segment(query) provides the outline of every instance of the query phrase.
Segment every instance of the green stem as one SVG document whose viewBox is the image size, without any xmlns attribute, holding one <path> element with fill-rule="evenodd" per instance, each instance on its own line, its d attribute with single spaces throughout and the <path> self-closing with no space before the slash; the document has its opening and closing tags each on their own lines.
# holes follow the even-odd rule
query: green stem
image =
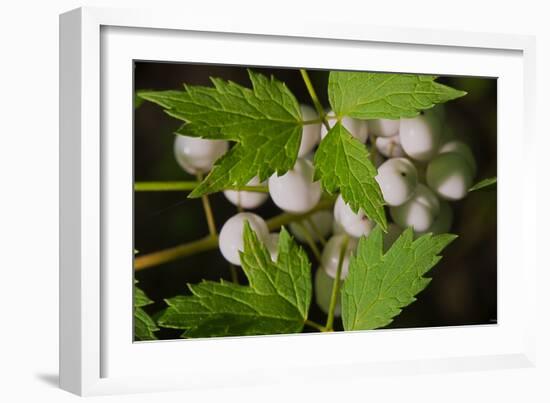
<svg viewBox="0 0 550 403">
<path fill-rule="evenodd" d="M 218 244 L 218 236 L 214 237 L 210 235 L 201 239 L 162 250 L 148 254 L 137 256 L 134 261 L 134 269 L 137 271 L 179 259 L 179 258 L 214 249 Z"/>
<path fill-rule="evenodd" d="M 390 157 L 392 156 L 395 145 L 396 144 L 392 141 L 390 144 L 389 152 L 387 153 L 391 156 Z M 376 147 L 375 148 L 376 150 Z"/>
<path fill-rule="evenodd" d="M 154 181 L 152 182 L 136 182 L 134 185 L 134 190 L 138 192 L 151 191 L 193 191 L 200 183 L 196 181 Z M 228 187 L 224 190 L 248 191 L 253 192 L 268 193 L 268 186 L 257 186 L 248 186 Z"/>
<path fill-rule="evenodd" d="M 209 232 L 211 236 L 217 236 L 217 232 L 213 213 L 208 196 L 208 195 L 204 194 L 206 195 L 201 196 L 201 199 L 204 211 L 206 216 Z M 200 183 L 202 180 L 202 176 L 201 174 L 197 174 L 197 178 Z"/>
<path fill-rule="evenodd" d="M 323 246 L 325 246 L 327 242 L 326 240 L 317 226 L 317 225 L 310 215 L 306 220 L 309 224 L 312 229 L 313 232 L 317 237 Z"/>
<path fill-rule="evenodd" d="M 201 196 L 203 207 L 207 220 L 210 236 L 217 238 L 218 234 L 216 228 L 213 212 L 210 203 L 208 195 L 204 194 L 206 195 Z M 236 284 L 238 284 L 238 276 L 236 267 L 232 264 L 229 265 L 230 274 L 232 281 Z M 203 179 L 202 174 L 198 173 L 197 176 L 198 181 L 201 182 Z"/>
<path fill-rule="evenodd" d="M 136 257 L 134 261 L 134 269 L 137 271 L 156 266 L 199 253 L 215 249 L 218 245 L 218 236 L 209 235 L 201 239 L 148 254 L 142 254 Z M 333 199 L 326 198 L 321 200 L 313 209 L 306 213 L 297 215 L 288 213 L 283 213 L 266 221 L 269 231 L 275 230 L 294 221 L 301 221 L 318 211 L 330 208 L 335 203 Z"/>
<path fill-rule="evenodd" d="M 339 257 L 336 275 L 333 284 L 331 298 L 329 306 L 328 316 L 327 320 L 326 327 L 328 331 L 333 331 L 334 315 L 335 309 L 339 295 L 341 279 L 340 280 L 344 258 L 349 240 L 347 236 L 345 236 L 341 247 Z"/>
<path fill-rule="evenodd" d="M 320 118 L 328 131 L 330 130 L 330 126 L 326 118 L 326 114 L 318 97 L 314 88 L 311 80 L 308 73 L 306 69 L 300 69 L 300 72 L 307 89 Z"/>
<path fill-rule="evenodd" d="M 244 210 L 241 204 L 241 195 L 243 195 L 239 192 L 237 192 L 237 209 L 238 213 L 240 213 L 244 212 Z"/>
<path fill-rule="evenodd" d="M 309 326 L 318 330 L 321 332 L 327 332 L 328 330 L 323 326 L 322 325 L 308 319 L 306 319 L 304 323 Z"/>
<path fill-rule="evenodd" d="M 303 222 L 300 221 L 296 223 L 300 228 L 302 230 L 304 238 L 306 239 L 306 242 L 312 251 L 315 257 L 320 264 L 321 260 L 321 254 L 311 234 L 308 229 L 303 223 Z"/>
<path fill-rule="evenodd" d="M 239 284 L 238 278 L 238 274 L 236 266 L 232 264 L 230 264 L 229 267 L 230 269 L 231 281 L 236 284 Z"/>
</svg>

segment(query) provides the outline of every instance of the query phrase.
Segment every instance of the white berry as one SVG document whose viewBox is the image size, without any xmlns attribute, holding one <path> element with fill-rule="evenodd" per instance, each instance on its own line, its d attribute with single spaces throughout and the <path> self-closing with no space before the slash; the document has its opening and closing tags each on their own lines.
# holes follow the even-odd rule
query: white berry
<svg viewBox="0 0 550 403">
<path fill-rule="evenodd" d="M 359 237 L 363 235 L 368 235 L 374 227 L 375 223 L 369 219 L 361 209 L 356 214 L 343 199 L 341 195 L 339 195 L 334 206 L 334 219 L 342 228 L 347 234 L 353 237 Z"/>
<path fill-rule="evenodd" d="M 466 159 L 457 153 L 450 152 L 448 153 L 440 154 L 429 163 L 426 173 L 426 180 L 429 187 L 441 197 L 448 200 L 458 200 L 463 198 L 468 194 L 468 189 L 472 186 L 473 178 L 471 168 Z"/>
<path fill-rule="evenodd" d="M 438 150 L 440 143 L 440 134 L 438 130 L 436 130 L 424 116 L 420 116 L 410 119 L 401 119 L 399 134 L 400 135 L 401 145 L 406 154 L 413 159 L 421 161 L 426 161 L 432 158 Z"/>
<path fill-rule="evenodd" d="M 429 188 L 422 184 L 418 184 L 415 194 L 412 198 L 402 205 L 390 208 L 390 214 L 396 224 L 403 228 L 412 227 L 415 232 L 421 232 L 425 231 L 431 226 L 439 212 L 440 207 L 438 198 L 435 195 Z"/>
<path fill-rule="evenodd" d="M 440 201 L 440 209 L 439 213 L 430 227 L 425 231 L 426 233 L 441 234 L 448 233 L 452 226 L 453 216 L 453 212 L 451 206 L 448 202 L 444 201 Z"/>
<path fill-rule="evenodd" d="M 333 220 L 332 229 L 332 231 L 333 235 L 344 234 L 345 232 L 345 231 L 341 224 L 335 220 Z"/>
<path fill-rule="evenodd" d="M 264 203 L 268 199 L 269 195 L 267 193 L 246 191 L 225 190 L 223 193 L 228 200 L 233 204 L 241 207 L 245 209 L 253 209 L 258 207 Z M 255 176 L 252 180 L 247 183 L 248 186 L 264 185 L 267 182 L 260 183 L 259 178 Z"/>
<path fill-rule="evenodd" d="M 353 118 L 346 116 L 342 118 L 341 123 L 353 136 L 362 143 L 365 143 L 368 137 L 368 130 L 367 121 Z M 326 127 L 322 124 L 321 131 L 321 136 L 322 140 L 327 134 L 327 130 Z M 330 118 L 332 119 L 328 119 L 329 126 L 332 128 L 335 124 L 337 120 L 334 118 Z M 330 115 L 334 112 L 329 111 Z"/>
<path fill-rule="evenodd" d="M 219 247 L 222 254 L 226 260 L 235 265 L 241 265 L 239 251 L 243 251 L 244 244 L 243 239 L 244 224 L 247 220 L 251 228 L 256 234 L 258 238 L 261 242 L 265 242 L 269 232 L 267 225 L 261 217 L 252 213 L 239 213 L 228 219 L 223 226 L 219 235 Z"/>
<path fill-rule="evenodd" d="M 418 181 L 416 168 L 408 159 L 402 158 L 392 158 L 380 165 L 378 169 L 378 174 L 375 178 L 380 186 L 384 200 L 391 206 L 398 206 L 404 203 L 411 198 L 415 191 Z"/>
<path fill-rule="evenodd" d="M 318 143 L 320 139 L 321 128 L 322 124 L 320 123 L 307 124 L 303 125 L 301 140 L 298 156 L 302 157 L 309 153 Z M 302 120 L 307 121 L 311 121 L 319 119 L 319 116 L 315 110 L 315 109 L 308 105 L 301 105 Z"/>
<path fill-rule="evenodd" d="M 315 296 L 316 302 L 320 309 L 326 314 L 328 314 L 332 294 L 332 290 L 334 282 L 334 279 L 328 275 L 321 266 L 316 272 L 314 282 L 315 292 Z M 337 298 L 337 300 L 334 311 L 334 316 L 339 317 L 341 314 L 341 298 Z M 343 283 L 341 280 L 340 287 Z"/>
<path fill-rule="evenodd" d="M 368 121 L 368 126 L 369 132 L 378 137 L 391 137 L 395 136 L 399 133 L 400 123 L 400 119 L 391 120 L 393 119 L 376 119 Z"/>
<path fill-rule="evenodd" d="M 289 224 L 289 228 L 295 238 L 301 242 L 306 243 L 308 238 L 304 232 L 304 228 L 315 242 L 319 241 L 319 236 L 326 237 L 332 232 L 333 216 L 329 211 L 323 210 L 313 214 L 306 220 L 302 220 L 299 225 L 296 221 Z M 309 223 L 312 222 L 313 226 Z"/>
<path fill-rule="evenodd" d="M 406 155 L 401 145 L 399 134 L 391 137 L 377 137 L 375 143 L 377 150 L 383 155 L 390 158 L 397 157 L 405 157 Z"/>
<path fill-rule="evenodd" d="M 466 161 L 470 167 L 472 176 L 475 176 L 477 165 L 473 154 L 469 146 L 462 142 L 457 140 L 451 140 L 453 141 L 448 141 L 441 146 L 438 153 L 442 154 L 450 152 L 454 152 L 462 156 Z"/>
<path fill-rule="evenodd" d="M 343 234 L 335 235 L 330 238 L 324 248 L 321 259 L 321 264 L 323 268 L 330 277 L 336 278 L 340 254 L 344 241 L 347 237 L 348 241 L 343 260 L 340 278 L 343 280 L 347 275 L 349 268 L 349 259 L 352 253 L 355 249 L 357 245 L 357 241 L 355 238 L 351 238 Z"/>
<path fill-rule="evenodd" d="M 435 218 L 439 215 L 440 209 L 440 200 L 433 191 L 423 184 L 419 184 L 415 193 L 414 197 L 415 201 L 426 206 L 430 208 Z"/>
<path fill-rule="evenodd" d="M 319 182 L 313 182 L 314 170 L 313 165 L 309 160 L 298 158 L 294 167 L 282 176 L 272 175 L 269 179 L 269 192 L 274 203 L 280 208 L 285 211 L 293 213 L 304 213 L 310 210 L 319 202 L 321 195 L 321 188 Z"/>
<path fill-rule="evenodd" d="M 202 173 L 210 171 L 214 162 L 228 150 L 228 142 L 223 140 L 214 140 L 198 138 L 180 135 L 177 135 L 174 143 L 174 155 L 179 165 L 187 172 L 191 174 Z"/>
</svg>

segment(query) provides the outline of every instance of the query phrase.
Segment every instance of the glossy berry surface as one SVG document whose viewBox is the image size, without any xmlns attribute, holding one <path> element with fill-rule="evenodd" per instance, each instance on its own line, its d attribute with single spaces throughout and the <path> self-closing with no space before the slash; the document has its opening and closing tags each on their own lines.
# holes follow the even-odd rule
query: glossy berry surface
<svg viewBox="0 0 550 403">
<path fill-rule="evenodd" d="M 248 221 L 251 228 L 256 234 L 260 241 L 266 242 L 269 232 L 268 228 L 262 217 L 252 213 L 239 213 L 228 219 L 224 224 L 219 234 L 219 247 L 222 254 L 226 260 L 235 265 L 241 265 L 239 251 L 243 251 L 243 234 L 245 221 Z"/>
<path fill-rule="evenodd" d="M 349 268 L 349 259 L 352 253 L 355 249 L 357 245 L 357 240 L 354 238 L 350 238 L 343 234 L 339 234 L 331 237 L 328 241 L 322 253 L 321 262 L 322 267 L 331 278 L 336 278 L 337 271 L 340 253 L 345 239 L 348 238 L 348 242 L 343 261 L 340 278 L 343 280 L 347 275 Z"/>
<path fill-rule="evenodd" d="M 429 187 L 440 197 L 447 200 L 458 200 L 464 198 L 467 194 L 469 189 L 473 183 L 473 177 L 471 168 L 466 159 L 457 153 L 452 152 L 439 155 L 428 164 L 426 174 L 426 180 Z"/>
<path fill-rule="evenodd" d="M 334 210 L 334 219 L 345 232 L 349 235 L 356 238 L 363 235 L 367 236 L 375 226 L 375 223 L 366 216 L 362 210 L 355 214 L 350 207 L 343 199 L 341 195 L 339 195 L 335 203 Z"/>
<path fill-rule="evenodd" d="M 452 140 L 444 143 L 440 148 L 438 154 L 443 154 L 452 152 L 460 155 L 464 158 L 471 170 L 471 175 L 475 176 L 477 169 L 477 164 L 475 160 L 474 156 L 469 146 L 463 142 L 456 140 Z"/>
<path fill-rule="evenodd" d="M 399 134 L 402 148 L 408 156 L 415 160 L 422 161 L 428 161 L 437 153 L 440 143 L 440 133 L 430 123 L 424 116 L 419 116 L 409 119 L 401 119 Z"/>
<path fill-rule="evenodd" d="M 389 159 L 378 167 L 378 173 L 376 179 L 381 189 L 385 201 L 391 206 L 398 206 L 404 203 L 411 198 L 415 191 L 418 181 L 416 168 L 407 158 L 393 158 Z"/>
<path fill-rule="evenodd" d="M 415 194 L 412 198 L 402 205 L 390 208 L 390 214 L 394 221 L 403 229 L 411 226 L 415 232 L 424 232 L 431 226 L 439 212 L 439 201 L 433 192 L 429 188 L 422 184 L 418 184 Z"/>
<path fill-rule="evenodd" d="M 245 191 L 225 190 L 223 193 L 230 202 L 236 206 L 240 206 L 244 209 L 253 209 L 258 207 L 262 205 L 269 197 L 268 193 Z M 251 180 L 246 184 L 250 186 L 255 186 L 265 184 L 260 182 L 258 177 L 255 177 Z"/>
<path fill-rule="evenodd" d="M 399 133 L 400 125 L 400 119 L 375 119 L 368 121 L 368 126 L 369 132 L 378 137 L 391 137 L 395 136 Z"/>
<path fill-rule="evenodd" d="M 320 182 L 313 182 L 314 169 L 312 163 L 307 160 L 298 158 L 294 167 L 282 176 L 278 176 L 275 174 L 269 178 L 269 193 L 274 203 L 282 210 L 293 213 L 304 213 L 310 210 L 319 202 L 321 195 L 321 189 Z"/>
<path fill-rule="evenodd" d="M 210 171 L 215 161 L 223 155 L 228 149 L 228 142 L 223 140 L 213 140 L 177 135 L 174 142 L 174 154 L 177 162 L 185 171 L 191 174 L 204 173 Z"/>
</svg>

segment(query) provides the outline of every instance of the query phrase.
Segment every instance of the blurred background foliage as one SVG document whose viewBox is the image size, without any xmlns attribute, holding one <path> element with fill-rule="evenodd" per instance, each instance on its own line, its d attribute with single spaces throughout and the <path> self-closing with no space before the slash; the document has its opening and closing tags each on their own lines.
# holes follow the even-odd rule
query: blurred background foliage
<svg viewBox="0 0 550 403">
<path fill-rule="evenodd" d="M 496 323 L 497 315 L 497 189 L 493 187 L 469 194 L 465 200 L 453 202 L 454 218 L 452 231 L 460 237 L 444 251 L 444 258 L 431 273 L 432 283 L 419 296 L 417 301 L 405 309 L 389 327 L 396 328 L 485 324 Z M 470 145 L 478 164 L 477 181 L 497 174 L 497 79 L 462 77 L 440 77 L 437 81 L 468 92 L 467 96 L 443 105 L 445 116 L 445 130 L 449 130 L 459 139 Z M 187 192 L 139 192 L 134 194 L 134 245 L 141 255 L 197 239 L 209 234 L 200 199 L 186 199 Z M 167 116 L 159 106 L 145 102 L 134 111 L 134 181 L 163 181 L 196 180 L 178 166 L 173 155 L 174 132 L 182 123 Z M 139 285 L 155 303 L 144 308 L 154 317 L 166 307 L 163 299 L 189 293 L 186 284 L 207 280 L 230 279 L 229 265 L 217 249 L 137 272 Z M 220 77 L 250 87 L 246 68 L 235 66 L 184 64 L 151 62 L 135 62 L 134 71 L 135 90 L 148 89 L 180 89 L 183 83 L 210 86 L 209 77 Z M 298 70 L 294 69 L 254 68 L 265 74 L 272 74 L 287 85 L 301 103 L 312 104 Z M 220 192 L 210 196 L 218 229 L 238 210 Z M 328 107 L 327 93 L 328 71 L 310 70 L 311 77 L 323 104 Z M 266 218 L 279 214 L 280 210 L 270 200 L 254 212 Z M 313 301 L 309 318 L 323 324 L 325 317 Z M 182 331 L 163 329 L 156 335 L 162 339 L 177 338 Z M 239 280 L 246 281 L 241 271 Z M 341 324 L 338 320 L 335 327 L 341 329 Z M 312 271 L 317 269 L 315 262 Z"/>
</svg>

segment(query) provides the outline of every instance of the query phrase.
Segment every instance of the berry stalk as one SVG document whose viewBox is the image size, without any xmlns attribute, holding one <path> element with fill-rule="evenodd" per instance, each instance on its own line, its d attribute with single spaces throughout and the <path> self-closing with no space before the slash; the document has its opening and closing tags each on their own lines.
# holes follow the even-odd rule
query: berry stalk
<svg viewBox="0 0 550 403">
<path fill-rule="evenodd" d="M 321 253 L 318 248 L 315 242 L 308 229 L 302 222 L 298 222 L 297 225 L 302 229 L 304 238 L 306 239 L 306 242 L 312 251 L 314 255 L 318 262 L 321 262 Z"/>
<path fill-rule="evenodd" d="M 330 130 L 330 126 L 326 118 L 326 114 L 318 97 L 312 83 L 308 73 L 306 69 L 299 69 L 307 89 L 312 99 L 314 105 L 319 115 L 322 121 L 328 132 Z"/>
<path fill-rule="evenodd" d="M 349 239 L 347 235 L 344 238 L 340 252 L 336 275 L 333 284 L 331 298 L 329 306 L 329 310 L 328 315 L 326 326 L 327 331 L 333 331 L 334 316 L 337 299 L 339 295 L 341 279 L 341 275 L 344 259 L 348 244 Z"/>
<path fill-rule="evenodd" d="M 137 271 L 160 265 L 166 263 L 199 253 L 212 250 L 218 248 L 218 236 L 208 235 L 206 237 L 187 243 L 136 257 L 134 261 L 134 270 Z M 335 203 L 333 199 L 326 198 L 321 200 L 315 207 L 308 212 L 303 214 L 299 214 L 283 213 L 272 218 L 266 221 L 269 231 L 275 230 L 292 222 L 304 220 L 316 212 L 329 208 Z"/>
<path fill-rule="evenodd" d="M 320 331 L 321 332 L 327 332 L 328 330 L 323 326 L 315 322 L 308 319 L 306 319 L 304 323 L 306 325 L 316 329 Z"/>
<path fill-rule="evenodd" d="M 197 181 L 154 181 L 152 182 L 136 182 L 134 185 L 134 191 L 140 192 L 155 191 L 192 191 L 201 183 Z M 227 187 L 226 190 L 244 191 L 255 192 L 268 193 L 268 187 L 259 185 L 257 186 L 247 186 Z"/>
<path fill-rule="evenodd" d="M 202 203 L 205 214 L 210 235 L 213 236 L 217 236 L 217 232 L 213 213 L 208 196 L 209 195 L 202 195 L 201 198 Z M 203 178 L 202 179 L 202 174 L 198 173 L 197 176 L 198 181 L 201 182 Z"/>
</svg>

